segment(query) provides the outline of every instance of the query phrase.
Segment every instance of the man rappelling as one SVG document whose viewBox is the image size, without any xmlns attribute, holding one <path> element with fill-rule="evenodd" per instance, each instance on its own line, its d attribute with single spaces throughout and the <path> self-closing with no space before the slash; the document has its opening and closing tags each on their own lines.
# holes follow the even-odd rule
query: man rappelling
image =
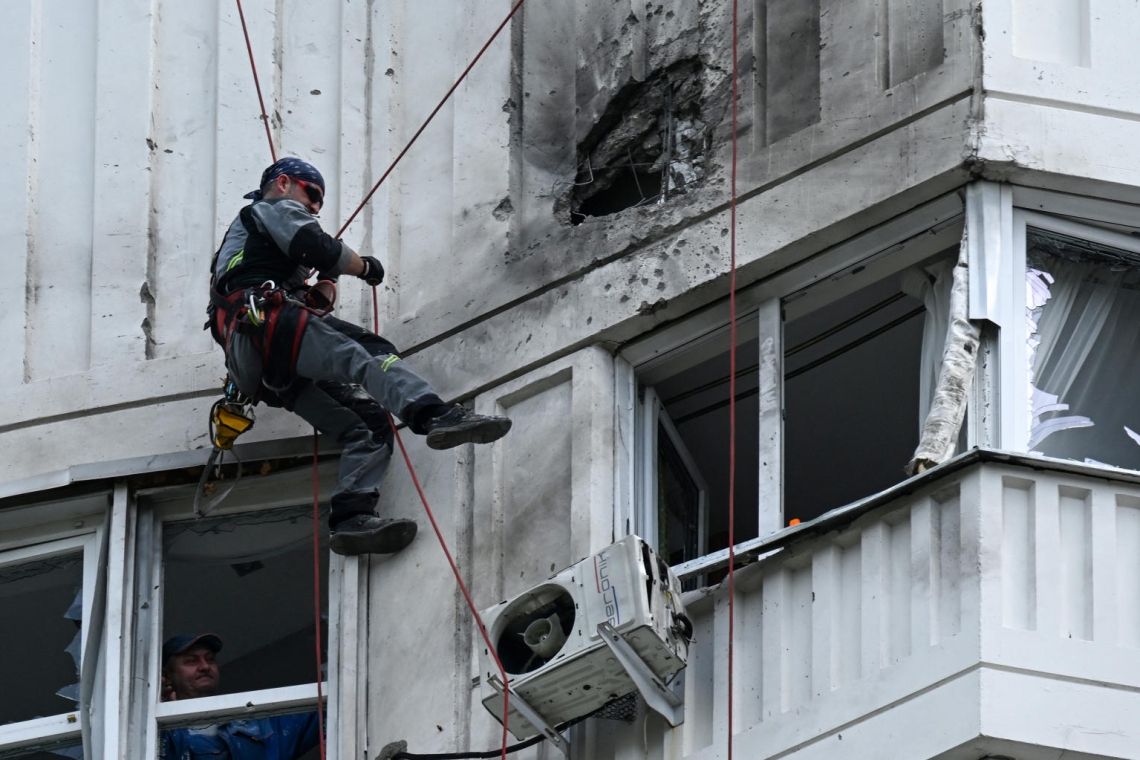
<svg viewBox="0 0 1140 760">
<path fill-rule="evenodd" d="M 343 275 L 356 276 L 374 287 L 383 281 L 384 269 L 375 257 L 358 255 L 345 244 L 324 231 L 315 217 L 323 204 L 326 183 L 316 167 L 290 156 L 274 162 L 263 172 L 259 189 L 244 196 L 254 202 L 244 207 L 230 226 L 212 262 L 210 318 L 207 324 L 215 340 L 224 348 L 230 380 L 250 399 L 289 409 L 342 446 L 338 480 L 331 497 L 329 549 L 340 554 L 393 553 L 407 546 L 416 534 L 416 522 L 402 518 L 380 518 L 376 513 L 380 485 L 391 456 L 392 432 L 385 411 L 390 410 L 434 449 L 448 449 L 464 443 L 489 443 L 507 434 L 512 422 L 506 417 L 478 415 L 463 407 L 444 403 L 429 383 L 407 365 L 390 342 L 368 330 L 331 316 L 336 280 Z M 313 286 L 306 284 L 315 270 L 319 282 Z"/>
</svg>

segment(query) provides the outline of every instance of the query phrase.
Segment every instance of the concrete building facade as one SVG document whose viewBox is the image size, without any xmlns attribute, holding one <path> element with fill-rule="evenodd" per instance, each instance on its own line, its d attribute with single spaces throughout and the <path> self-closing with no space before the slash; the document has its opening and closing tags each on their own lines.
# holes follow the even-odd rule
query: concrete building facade
<svg viewBox="0 0 1140 760">
<path fill-rule="evenodd" d="M 448 398 L 514 418 L 512 434 L 493 445 L 433 453 L 407 431 L 403 437 L 440 527 L 481 609 L 517 594 L 632 532 L 645 537 L 682 577 L 695 634 L 686 671 L 671 684 L 686 704 L 675 729 L 640 703 L 632 722 L 592 718 L 568 730 L 574 758 L 725 758 L 730 733 L 737 758 L 1140 758 L 1140 433 L 1134 393 L 1140 281 L 1140 78 L 1131 45 L 1140 7 L 1124 0 L 743 0 L 739 19 L 738 340 L 734 714 L 728 722 L 728 427 L 732 2 L 527 1 L 343 238 L 390 272 L 379 294 L 380 331 Z M 373 758 L 396 739 L 420 753 L 495 749 L 500 727 L 480 705 L 480 641 L 402 461 L 393 460 L 380 505 L 385 514 L 417 517 L 422 535 L 398 556 L 356 559 L 320 553 L 321 615 L 312 609 L 312 431 L 284 411 L 264 409 L 237 447 L 245 474 L 215 513 L 196 521 L 192 499 L 211 446 L 206 419 L 224 373 L 222 355 L 203 329 L 210 255 L 270 159 L 236 5 L 205 0 L 9 0 L 0 29 L 3 301 L 0 330 L 0 610 L 0 757 L 156 757 L 164 730 L 327 706 L 329 758 Z M 318 164 L 330 185 L 321 223 L 338 229 L 511 8 L 509 3 L 244 0 L 276 150 Z M 219 634 L 224 694 L 185 702 L 160 702 L 160 644 L 173 633 Z M 349 277 L 339 287 L 341 318 L 371 326 L 372 294 Z M 336 474 L 336 448 L 322 440 L 318 489 L 326 498 Z M 940 455 L 915 457 L 935 427 L 943 432 Z M 516 756 L 554 758 L 545 743 Z M 316 632 L 324 639 L 318 698 Z"/>
</svg>

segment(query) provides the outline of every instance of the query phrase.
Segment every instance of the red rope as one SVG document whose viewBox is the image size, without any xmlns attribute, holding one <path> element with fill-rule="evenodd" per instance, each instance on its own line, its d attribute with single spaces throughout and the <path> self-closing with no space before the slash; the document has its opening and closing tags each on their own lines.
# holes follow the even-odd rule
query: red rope
<svg viewBox="0 0 1140 760">
<path fill-rule="evenodd" d="M 326 757 L 326 745 L 324 719 L 322 679 L 323 674 L 321 670 L 322 644 L 320 606 L 321 595 L 320 591 L 319 504 L 318 439 L 318 431 L 314 427 L 313 434 L 313 557 L 315 642 L 317 670 L 318 715 L 320 756 L 322 760 Z"/>
<path fill-rule="evenodd" d="M 395 159 L 337 233 L 335 237 L 339 239 L 348 227 L 391 173 L 397 165 L 458 87 L 464 80 L 477 62 L 522 5 L 525 0 L 518 0 L 509 13 L 471 61 L 466 68 L 429 115 Z"/>
<path fill-rule="evenodd" d="M 509 703 L 508 678 L 500 659 L 451 554 L 435 519 L 393 418 L 389 412 L 388 417 L 391 428 L 432 527 L 483 638 L 492 657 L 501 674 L 504 691 L 502 746 L 502 753 L 501 757 L 505 760 L 507 756 L 508 740 L 507 736 Z"/>
<path fill-rule="evenodd" d="M 732 67 L 732 158 L 730 192 L 730 292 L 729 296 L 730 328 L 729 414 L 730 418 L 728 504 L 728 534 L 729 554 L 728 577 L 728 618 L 727 687 L 728 691 L 727 708 L 727 760 L 732 760 L 734 724 L 733 716 L 734 698 L 734 607 L 735 595 L 734 576 L 735 554 L 735 524 L 734 503 L 736 456 L 736 384 L 737 362 L 736 269 L 736 196 L 738 141 L 737 136 L 738 102 L 738 0 L 733 0 Z"/>
<path fill-rule="evenodd" d="M 241 0 L 236 0 L 237 7 L 250 62 L 256 91 L 261 111 L 261 115 L 273 163 L 277 160 L 275 149 L 260 85 L 251 44 L 242 7 Z"/>
</svg>

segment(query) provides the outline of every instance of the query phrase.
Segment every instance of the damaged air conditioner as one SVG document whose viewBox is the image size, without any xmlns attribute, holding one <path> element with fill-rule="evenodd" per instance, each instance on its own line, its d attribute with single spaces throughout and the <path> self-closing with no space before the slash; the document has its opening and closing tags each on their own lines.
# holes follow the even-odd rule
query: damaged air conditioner
<svg viewBox="0 0 1140 760">
<path fill-rule="evenodd" d="M 631 535 L 548 579 L 541 584 L 482 612 L 483 619 L 509 680 L 510 700 L 509 730 L 520 740 L 542 732 L 557 743 L 552 726 L 593 712 L 614 699 L 640 690 L 650 707 L 662 713 L 675 726 L 682 718 L 681 701 L 663 682 L 685 667 L 692 627 L 682 608 L 680 583 L 664 561 L 639 537 Z M 492 656 L 480 637 L 481 695 L 484 706 L 501 722 L 503 707 L 501 676 Z"/>
</svg>

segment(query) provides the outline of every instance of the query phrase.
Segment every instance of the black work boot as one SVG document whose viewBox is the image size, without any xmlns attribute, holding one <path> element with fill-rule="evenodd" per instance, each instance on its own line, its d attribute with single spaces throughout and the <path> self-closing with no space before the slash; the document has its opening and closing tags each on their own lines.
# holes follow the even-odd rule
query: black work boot
<svg viewBox="0 0 1140 760">
<path fill-rule="evenodd" d="M 431 419 L 425 424 L 427 445 L 431 448 L 439 450 L 452 448 L 465 443 L 490 443 L 503 437 L 511 429 L 512 421 L 505 417 L 480 415 L 460 406 L 455 406 L 443 415 Z"/>
<path fill-rule="evenodd" d="M 415 521 L 408 519 L 390 519 L 367 514 L 356 514 L 337 523 L 336 527 L 331 529 L 329 545 L 331 551 L 341 555 L 350 556 L 364 554 L 386 554 L 398 552 L 411 543 L 418 531 Z"/>
</svg>

